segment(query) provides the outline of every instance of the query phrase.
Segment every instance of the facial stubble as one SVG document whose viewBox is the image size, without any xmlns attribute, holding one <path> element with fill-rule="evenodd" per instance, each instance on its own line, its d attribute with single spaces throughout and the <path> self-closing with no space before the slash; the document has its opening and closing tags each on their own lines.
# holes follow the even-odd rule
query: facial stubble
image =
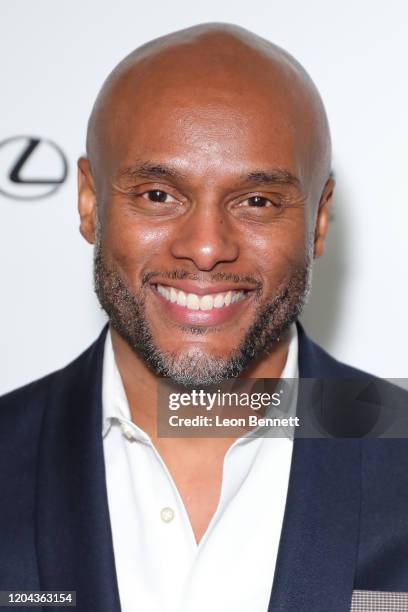
<svg viewBox="0 0 408 612">
<path fill-rule="evenodd" d="M 188 388 L 219 384 L 224 380 L 237 377 L 255 360 L 269 354 L 283 335 L 299 316 L 308 298 L 311 286 L 312 266 L 312 250 L 309 246 L 305 264 L 292 269 L 287 280 L 266 303 L 257 307 L 255 318 L 239 345 L 227 356 L 220 357 L 196 346 L 182 352 L 161 350 L 155 340 L 146 316 L 145 297 L 146 287 L 142 287 L 138 294 L 134 294 L 129 288 L 116 267 L 105 259 L 101 242 L 99 238 L 95 244 L 94 259 L 94 281 L 95 291 L 102 307 L 108 315 L 111 325 L 133 350 L 156 375 L 167 378 Z M 188 331 L 192 333 L 208 333 L 208 331 L 191 327 Z"/>
</svg>

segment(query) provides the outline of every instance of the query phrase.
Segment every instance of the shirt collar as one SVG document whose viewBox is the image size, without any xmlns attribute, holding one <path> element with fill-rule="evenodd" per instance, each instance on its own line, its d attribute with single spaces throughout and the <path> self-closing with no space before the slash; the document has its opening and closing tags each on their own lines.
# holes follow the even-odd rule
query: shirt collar
<svg viewBox="0 0 408 612">
<path fill-rule="evenodd" d="M 150 437 L 132 421 L 130 410 L 121 376 L 115 360 L 110 330 L 108 330 L 105 341 L 103 363 L 102 394 L 102 435 L 104 439 L 114 423 L 119 423 L 126 428 L 126 426 L 131 427 L 133 436 L 143 441 L 150 441 Z"/>
<path fill-rule="evenodd" d="M 283 369 L 280 378 L 285 379 L 291 379 L 298 378 L 299 374 L 298 361 L 298 335 L 297 328 L 294 322 L 289 329 L 289 340 L 288 353 L 284 368 Z"/>
<path fill-rule="evenodd" d="M 133 436 L 138 439 L 145 442 L 150 442 L 150 437 L 132 421 L 130 410 L 122 380 L 116 363 L 112 343 L 110 329 L 108 329 L 105 341 L 103 363 L 102 394 L 102 437 L 105 438 L 111 427 L 113 422 L 117 422 L 132 427 Z M 289 331 L 289 342 L 287 359 L 281 375 L 281 379 L 295 379 L 299 377 L 298 362 L 298 335 L 296 325 L 292 324 Z"/>
</svg>

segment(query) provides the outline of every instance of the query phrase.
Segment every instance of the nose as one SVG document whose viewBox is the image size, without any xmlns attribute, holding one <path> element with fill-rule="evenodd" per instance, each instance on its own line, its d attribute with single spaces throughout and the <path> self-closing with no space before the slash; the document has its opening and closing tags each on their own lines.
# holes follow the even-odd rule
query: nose
<svg viewBox="0 0 408 612">
<path fill-rule="evenodd" d="M 191 260 L 198 270 L 209 271 L 214 269 L 217 264 L 235 261 L 238 257 L 239 253 L 238 241 L 227 212 L 214 203 L 208 203 L 201 202 L 181 221 L 171 245 L 172 256 L 177 259 Z"/>
</svg>

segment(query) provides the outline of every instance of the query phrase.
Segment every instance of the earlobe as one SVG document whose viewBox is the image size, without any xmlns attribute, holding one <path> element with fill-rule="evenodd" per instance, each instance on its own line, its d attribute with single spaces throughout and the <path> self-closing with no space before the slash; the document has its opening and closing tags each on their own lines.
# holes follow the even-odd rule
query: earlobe
<svg viewBox="0 0 408 612">
<path fill-rule="evenodd" d="M 78 159 L 78 209 L 80 217 L 80 232 L 85 239 L 91 244 L 95 243 L 96 220 L 96 196 L 89 161 L 85 156 Z"/>
<path fill-rule="evenodd" d="M 333 178 L 329 178 L 323 191 L 319 206 L 316 222 L 314 245 L 314 258 L 318 258 L 323 255 L 325 246 L 325 241 L 329 226 L 330 216 L 330 212 L 332 201 L 332 197 L 335 183 Z"/>
</svg>

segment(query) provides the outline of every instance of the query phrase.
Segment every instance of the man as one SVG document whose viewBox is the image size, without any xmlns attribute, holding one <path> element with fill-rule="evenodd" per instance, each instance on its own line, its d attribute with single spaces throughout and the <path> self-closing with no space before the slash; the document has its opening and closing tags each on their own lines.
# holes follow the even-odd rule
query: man
<svg viewBox="0 0 408 612">
<path fill-rule="evenodd" d="M 297 320 L 308 295 L 313 258 L 323 255 L 333 188 L 329 127 L 321 98 L 306 71 L 285 51 L 239 27 L 204 24 L 155 40 L 134 51 L 115 68 L 102 87 L 88 122 L 87 155 L 78 161 L 80 232 L 94 247 L 95 289 L 110 325 L 87 351 L 64 369 L 2 398 L 0 403 L 1 505 L 0 589 L 14 590 L 76 591 L 76 606 L 81 612 L 226 611 L 255 612 L 284 610 L 338 612 L 350 609 L 353 591 L 408 591 L 408 573 L 405 569 L 408 529 L 408 456 L 404 440 L 304 439 L 229 437 L 165 437 L 157 435 L 157 382 L 164 377 L 169 387 L 202 388 L 232 379 L 326 378 L 359 379 L 363 374 L 336 361 L 306 337 Z"/>
</svg>

